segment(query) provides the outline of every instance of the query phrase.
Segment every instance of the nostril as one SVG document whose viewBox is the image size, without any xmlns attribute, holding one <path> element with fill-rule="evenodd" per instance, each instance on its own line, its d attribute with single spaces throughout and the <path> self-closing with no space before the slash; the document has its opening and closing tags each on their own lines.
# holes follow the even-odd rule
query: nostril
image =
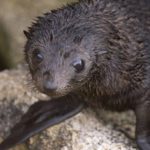
<svg viewBox="0 0 150 150">
<path fill-rule="evenodd" d="M 43 85 L 45 91 L 49 92 L 53 92 L 57 89 L 56 84 L 55 86 L 52 82 L 48 81 L 45 81 Z"/>
<path fill-rule="evenodd" d="M 50 77 L 50 73 L 51 72 L 47 71 L 43 73 L 43 76 L 46 77 Z"/>
</svg>

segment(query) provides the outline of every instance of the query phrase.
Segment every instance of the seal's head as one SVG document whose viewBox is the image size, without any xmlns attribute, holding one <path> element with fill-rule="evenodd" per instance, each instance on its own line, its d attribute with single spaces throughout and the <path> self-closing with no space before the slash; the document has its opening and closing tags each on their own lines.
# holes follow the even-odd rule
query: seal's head
<svg viewBox="0 0 150 150">
<path fill-rule="evenodd" d="M 86 28 L 82 28 L 82 26 L 77 26 L 69 24 L 63 28 L 58 26 L 57 24 L 52 24 L 48 19 L 43 21 L 42 22 L 40 17 L 40 21 L 36 22 L 29 30 L 24 32 L 28 40 L 25 47 L 25 54 L 28 65 L 34 82 L 37 88 L 42 92 L 50 96 L 55 97 L 61 96 L 66 94 L 70 92 L 75 89 L 77 89 L 83 85 L 86 82 L 88 74 L 92 66 L 93 59 L 91 54 L 91 50 L 93 47 L 93 42 L 91 42 L 92 38 L 88 32 Z"/>
</svg>

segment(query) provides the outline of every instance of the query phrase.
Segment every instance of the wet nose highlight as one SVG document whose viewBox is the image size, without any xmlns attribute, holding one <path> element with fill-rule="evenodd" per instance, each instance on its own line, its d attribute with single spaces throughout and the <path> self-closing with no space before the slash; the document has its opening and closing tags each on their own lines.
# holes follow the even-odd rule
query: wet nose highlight
<svg viewBox="0 0 150 150">
<path fill-rule="evenodd" d="M 50 81 L 46 80 L 46 82 L 45 80 L 43 86 L 45 91 L 50 92 L 54 92 L 57 88 L 55 84 L 54 84 Z"/>
</svg>

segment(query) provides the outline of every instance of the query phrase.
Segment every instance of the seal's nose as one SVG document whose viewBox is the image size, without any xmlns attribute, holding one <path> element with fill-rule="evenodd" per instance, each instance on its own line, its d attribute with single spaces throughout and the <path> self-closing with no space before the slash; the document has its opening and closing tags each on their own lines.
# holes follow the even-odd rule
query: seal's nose
<svg viewBox="0 0 150 150">
<path fill-rule="evenodd" d="M 52 92 L 56 91 L 57 88 L 56 85 L 55 85 L 50 81 L 46 80 L 45 82 L 44 80 L 43 87 L 46 92 Z"/>
<path fill-rule="evenodd" d="M 44 74 L 44 78 L 43 81 L 44 79 L 43 84 L 43 88 L 45 92 L 52 92 L 56 91 L 57 87 L 55 83 L 54 84 L 52 76 L 49 71 L 46 71 Z"/>
</svg>

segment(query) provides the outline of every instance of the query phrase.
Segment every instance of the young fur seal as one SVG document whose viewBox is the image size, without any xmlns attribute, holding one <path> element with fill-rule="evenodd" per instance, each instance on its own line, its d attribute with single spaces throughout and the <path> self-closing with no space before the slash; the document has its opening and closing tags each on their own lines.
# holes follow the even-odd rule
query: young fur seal
<svg viewBox="0 0 150 150">
<path fill-rule="evenodd" d="M 150 69 L 150 0 L 80 0 L 79 2 L 48 13 L 41 17 L 39 17 L 29 30 L 24 32 L 28 40 L 25 47 L 25 56 L 34 82 L 37 88 L 42 92 L 52 97 L 52 101 L 40 101 L 32 105 L 27 113 L 23 116 L 21 120 L 13 129 L 9 137 L 1 143 L 0 150 L 5 150 L 15 145 L 24 141 L 33 135 L 74 115 L 81 111 L 85 106 L 96 107 L 100 107 L 115 111 L 122 111 L 132 109 L 136 115 L 136 138 L 138 146 L 142 150 L 150 150 Z"/>
</svg>

